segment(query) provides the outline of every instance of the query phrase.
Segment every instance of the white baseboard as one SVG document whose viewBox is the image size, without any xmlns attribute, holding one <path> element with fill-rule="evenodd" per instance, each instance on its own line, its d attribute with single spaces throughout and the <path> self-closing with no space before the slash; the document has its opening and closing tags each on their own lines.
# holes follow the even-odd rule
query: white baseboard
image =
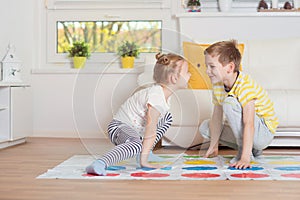
<svg viewBox="0 0 300 200">
<path fill-rule="evenodd" d="M 0 149 L 6 148 L 12 146 L 24 143 L 26 142 L 26 138 L 21 138 L 16 140 L 10 141 L 6 141 L 0 142 Z"/>
<path fill-rule="evenodd" d="M 300 132 L 296 131 L 278 131 L 280 132 L 276 132 L 275 136 L 272 142 L 269 146 L 272 147 L 300 147 Z M 162 146 L 166 147 L 177 146 L 177 145 L 163 138 L 162 141 Z"/>
</svg>

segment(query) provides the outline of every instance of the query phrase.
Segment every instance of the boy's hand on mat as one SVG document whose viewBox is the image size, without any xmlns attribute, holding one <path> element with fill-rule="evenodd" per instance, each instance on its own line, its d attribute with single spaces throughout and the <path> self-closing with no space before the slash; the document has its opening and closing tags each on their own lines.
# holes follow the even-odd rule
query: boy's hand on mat
<svg viewBox="0 0 300 200">
<path fill-rule="evenodd" d="M 234 167 L 238 169 L 242 169 L 251 168 L 250 160 L 250 156 L 247 160 L 247 158 L 243 158 L 243 156 L 240 160 L 230 165 L 232 167 Z"/>
</svg>

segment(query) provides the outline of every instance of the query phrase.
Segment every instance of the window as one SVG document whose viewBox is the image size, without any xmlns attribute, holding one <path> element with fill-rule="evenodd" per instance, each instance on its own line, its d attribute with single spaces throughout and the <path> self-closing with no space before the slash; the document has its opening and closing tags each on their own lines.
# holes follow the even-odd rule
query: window
<svg viewBox="0 0 300 200">
<path fill-rule="evenodd" d="M 110 63 L 116 60 L 117 56 L 115 52 L 118 45 L 126 39 L 133 40 L 138 43 L 142 51 L 137 62 L 143 62 L 145 56 L 165 48 L 169 49 L 170 41 L 162 39 L 168 37 L 163 31 L 172 29 L 171 1 L 169 0 L 71 0 L 47 0 L 45 6 L 45 34 L 42 34 L 42 43 L 41 48 L 45 48 L 42 58 L 45 64 L 51 66 L 55 65 L 60 66 L 70 63 L 72 61 L 67 56 L 67 48 L 74 40 L 83 40 L 89 43 L 92 51 L 92 56 L 88 61 L 89 65 L 93 65 L 99 67 L 99 63 Z"/>
<path fill-rule="evenodd" d="M 161 50 L 161 29 L 162 21 L 57 21 L 57 40 L 56 51 L 58 54 L 62 53 L 66 53 L 70 45 L 75 41 L 84 41 L 89 44 L 92 53 L 115 53 L 117 49 L 121 42 L 126 40 L 131 41 L 135 41 L 140 48 L 141 53 L 154 53 Z"/>
</svg>

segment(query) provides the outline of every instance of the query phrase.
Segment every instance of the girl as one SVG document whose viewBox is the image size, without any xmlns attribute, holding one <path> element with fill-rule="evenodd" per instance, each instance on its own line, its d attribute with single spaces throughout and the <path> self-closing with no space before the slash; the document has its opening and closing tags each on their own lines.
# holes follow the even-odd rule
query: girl
<svg viewBox="0 0 300 200">
<path fill-rule="evenodd" d="M 176 90 L 186 88 L 190 75 L 188 71 L 188 64 L 181 56 L 169 53 L 170 54 L 162 54 L 160 53 L 156 55 L 157 61 L 154 68 L 153 78 L 156 83 L 150 87 L 140 90 L 129 97 L 114 116 L 113 119 L 108 126 L 108 134 L 112 143 L 116 145 L 114 148 L 102 157 L 98 159 L 86 168 L 87 173 L 102 175 L 106 175 L 105 169 L 109 166 L 129 158 L 136 156 L 140 154 L 139 161 L 141 167 L 160 168 L 158 165 L 153 165 L 148 162 L 148 158 L 154 145 L 159 141 L 170 126 L 172 121 L 172 116 L 168 111 L 170 107 L 169 102 L 169 98 Z"/>
</svg>

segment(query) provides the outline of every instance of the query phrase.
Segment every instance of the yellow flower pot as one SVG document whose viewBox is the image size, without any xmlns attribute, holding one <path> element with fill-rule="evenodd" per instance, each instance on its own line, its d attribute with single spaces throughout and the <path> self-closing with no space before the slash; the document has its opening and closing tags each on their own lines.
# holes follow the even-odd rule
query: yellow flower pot
<svg viewBox="0 0 300 200">
<path fill-rule="evenodd" d="M 79 69 L 79 68 L 83 68 L 85 65 L 85 63 L 87 58 L 85 57 L 73 57 L 74 68 Z"/>
<path fill-rule="evenodd" d="M 131 57 L 125 56 L 127 57 L 121 57 L 122 67 L 125 68 L 133 68 L 134 66 L 134 61 L 135 57 Z"/>
</svg>

